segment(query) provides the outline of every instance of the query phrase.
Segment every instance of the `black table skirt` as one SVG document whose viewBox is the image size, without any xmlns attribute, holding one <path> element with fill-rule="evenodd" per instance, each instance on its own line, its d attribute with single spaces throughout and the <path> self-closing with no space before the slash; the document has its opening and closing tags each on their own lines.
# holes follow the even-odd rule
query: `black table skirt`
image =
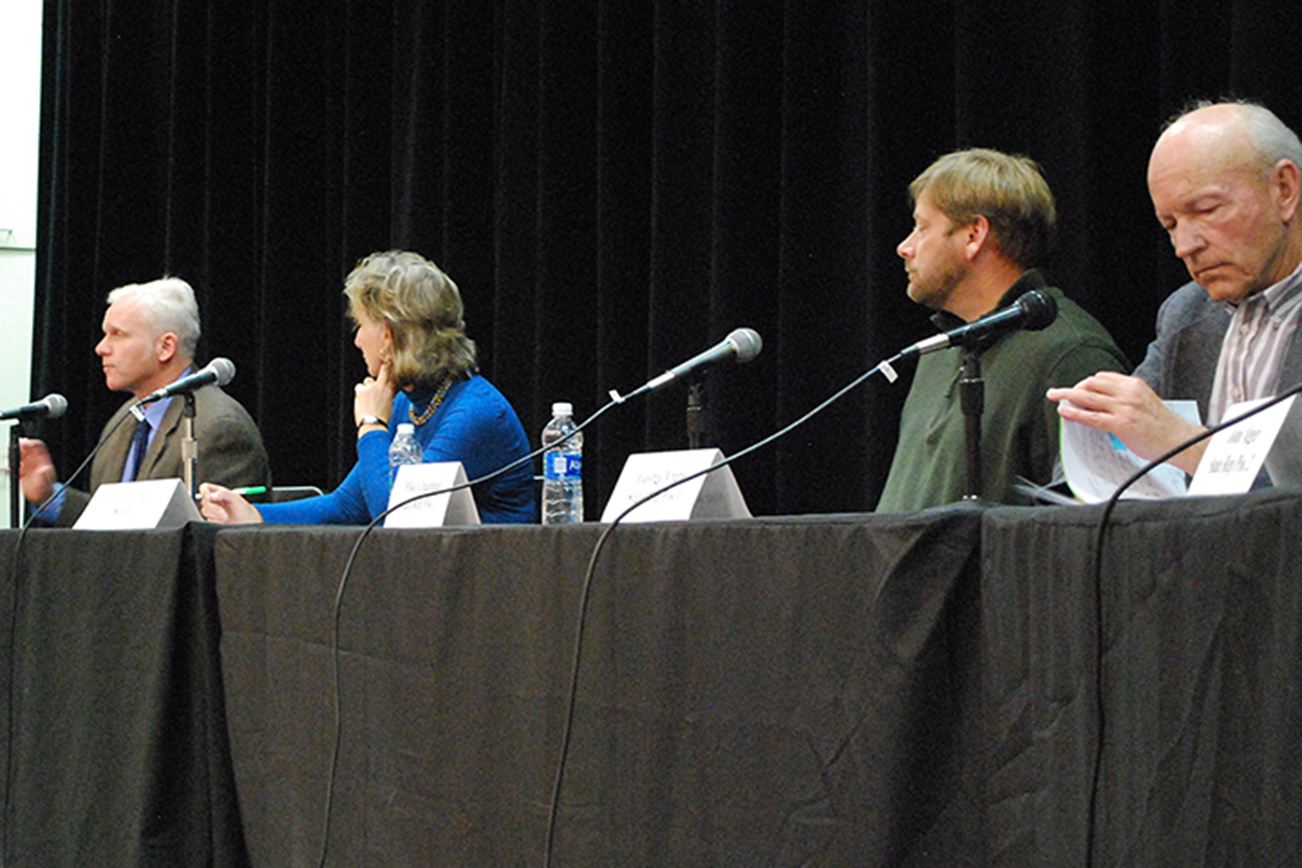
<svg viewBox="0 0 1302 868">
<path fill-rule="evenodd" d="M 1297 562 L 1302 500 L 1297 491 L 1120 506 L 1106 538 L 1100 611 L 1091 578 L 1098 507 L 1036 509 L 955 507 L 903 517 L 831 516 L 620 528 L 599 560 L 588 613 L 577 709 L 553 864 L 1077 865 L 1092 851 L 1097 864 L 1292 864 L 1302 847 L 1302 571 Z M 7 864 L 314 865 L 321 849 L 334 714 L 331 633 L 340 575 L 358 529 L 258 528 L 220 530 L 198 524 L 180 532 L 30 532 L 14 576 L 14 532 L 0 533 L 4 645 L 0 762 L 11 764 L 5 819 Z M 380 531 L 364 545 L 340 607 L 342 735 L 330 828 L 330 864 L 540 864 L 560 741 L 581 579 L 601 527 Z M 1102 764 L 1090 812 L 1100 731 Z"/>
<path fill-rule="evenodd" d="M 976 807 L 954 760 L 967 721 L 962 686 L 971 684 L 972 655 L 958 653 L 951 640 L 974 635 L 969 608 L 957 599 L 970 581 L 980 526 L 977 510 L 909 519 L 854 518 L 621 528 L 606 547 L 591 594 L 578 705 L 557 841 L 556 864 L 737 864 L 884 861 L 911 849 L 959 853 L 954 833 L 976 825 L 955 821 Z M 341 615 L 343 734 L 329 848 L 337 864 L 515 864 L 541 861 L 549 800 L 559 748 L 580 584 L 598 527 L 496 529 L 445 533 L 385 531 L 367 542 L 346 590 Z M 319 850 L 332 721 L 331 610 L 353 531 L 257 529 L 221 535 L 217 552 L 227 693 L 236 776 L 243 797 L 250 851 L 257 863 L 306 862 Z"/>
<path fill-rule="evenodd" d="M 1103 751 L 1095 825 L 1096 865 L 1285 865 L 1302 861 L 1302 604 L 1302 498 L 1297 490 L 1178 502 L 1121 504 L 1108 531 L 1102 564 Z M 985 514 L 982 541 L 981 597 L 985 765 L 988 860 L 1000 864 L 1081 864 L 1086 854 L 1089 795 L 1098 735 L 1096 696 L 1098 612 L 1091 575 L 1098 508 L 1042 511 L 1002 509 Z"/>
<path fill-rule="evenodd" d="M 216 528 L 193 524 L 185 530 L 136 532 L 29 531 L 23 540 L 17 577 L 13 567 L 18 531 L 0 533 L 4 640 L 0 764 L 10 764 L 5 822 L 6 865 L 240 865 L 247 861 L 235 798 L 222 700 L 212 548 Z"/>
</svg>

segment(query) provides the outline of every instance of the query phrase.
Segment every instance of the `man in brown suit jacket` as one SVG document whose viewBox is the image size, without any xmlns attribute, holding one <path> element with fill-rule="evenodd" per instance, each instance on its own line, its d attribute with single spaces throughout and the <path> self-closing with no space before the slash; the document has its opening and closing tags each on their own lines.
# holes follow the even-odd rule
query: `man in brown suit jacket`
<svg viewBox="0 0 1302 868">
<path fill-rule="evenodd" d="M 102 326 L 104 335 L 94 350 L 101 359 L 107 387 L 134 395 L 108 421 L 100 438 L 113 431 L 93 460 L 90 473 L 90 493 L 106 482 L 182 477 L 183 398 L 165 399 L 146 406 L 147 428 L 124 418 L 136 401 L 176 381 L 191 370 L 200 332 L 197 306 L 191 286 L 176 277 L 120 287 L 110 292 Z M 259 431 L 244 408 L 215 384 L 196 390 L 195 438 L 198 444 L 197 478 L 230 486 L 271 485 L 268 459 Z M 59 490 L 60 497 L 46 510 L 49 520 L 61 525 L 72 525 L 88 503 L 91 494 L 58 485 L 56 469 L 43 442 L 26 438 L 21 443 L 20 483 L 26 500 L 37 505 Z"/>
</svg>

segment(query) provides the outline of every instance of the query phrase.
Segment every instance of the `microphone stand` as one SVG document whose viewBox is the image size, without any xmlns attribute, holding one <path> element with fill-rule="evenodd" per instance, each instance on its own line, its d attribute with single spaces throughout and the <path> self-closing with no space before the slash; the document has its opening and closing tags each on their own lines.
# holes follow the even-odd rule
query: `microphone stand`
<svg viewBox="0 0 1302 868">
<path fill-rule="evenodd" d="M 980 359 L 981 349 L 977 346 L 965 345 L 962 372 L 959 383 L 961 408 L 965 418 L 966 448 L 966 490 L 963 501 L 976 501 L 981 499 L 982 489 L 981 460 L 980 456 L 981 422 L 984 404 L 984 382 L 982 378 Z"/>
<path fill-rule="evenodd" d="M 20 449 L 19 442 L 22 424 L 21 420 L 11 426 L 8 451 L 9 481 L 9 492 L 10 526 L 12 530 L 20 527 L 19 499 L 20 477 Z"/>
<path fill-rule="evenodd" d="M 703 405 L 703 387 L 701 381 L 697 378 L 693 378 L 688 389 L 686 412 L 686 428 L 689 448 L 694 450 L 700 448 L 701 438 L 707 424 L 706 414 Z"/>
<path fill-rule="evenodd" d="M 184 484 L 193 501 L 197 502 L 199 498 L 196 467 L 198 454 L 197 442 L 195 438 L 194 428 L 196 411 L 195 398 L 193 391 L 186 391 L 184 395 L 182 455 Z"/>
</svg>

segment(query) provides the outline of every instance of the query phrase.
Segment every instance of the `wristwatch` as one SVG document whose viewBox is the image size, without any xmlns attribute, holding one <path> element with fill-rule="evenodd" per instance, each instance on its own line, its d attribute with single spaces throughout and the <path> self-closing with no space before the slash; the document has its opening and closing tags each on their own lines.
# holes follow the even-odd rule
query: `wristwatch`
<svg viewBox="0 0 1302 868">
<path fill-rule="evenodd" d="M 362 416 L 357 425 L 358 429 L 367 425 L 379 425 L 387 428 L 388 421 L 372 414 L 367 414 Z"/>
</svg>

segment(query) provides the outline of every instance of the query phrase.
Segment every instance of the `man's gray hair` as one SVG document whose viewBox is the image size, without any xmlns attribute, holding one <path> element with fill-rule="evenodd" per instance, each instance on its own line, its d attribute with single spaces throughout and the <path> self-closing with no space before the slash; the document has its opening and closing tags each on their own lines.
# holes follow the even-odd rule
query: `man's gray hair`
<svg viewBox="0 0 1302 868">
<path fill-rule="evenodd" d="M 179 354 L 193 361 L 201 334 L 198 307 L 192 287 L 183 278 L 165 277 L 145 283 L 123 285 L 108 292 L 107 303 L 111 305 L 120 302 L 133 302 L 143 304 L 154 337 L 170 331 L 177 336 Z"/>
<path fill-rule="evenodd" d="M 1288 127 L 1270 110 L 1256 103 L 1241 103 L 1246 114 L 1248 132 L 1254 147 L 1263 157 L 1267 165 L 1272 167 L 1282 159 L 1287 159 L 1302 169 L 1302 142 L 1294 131 Z"/>
<path fill-rule="evenodd" d="M 1296 133 L 1286 125 L 1269 109 L 1258 103 L 1242 99 L 1224 99 L 1220 100 L 1197 100 L 1168 121 L 1164 128 L 1169 127 L 1193 111 L 1218 105 L 1229 105 L 1237 107 L 1243 118 L 1245 127 L 1254 148 L 1261 158 L 1265 167 L 1273 167 L 1282 159 L 1287 159 L 1302 169 L 1302 143 Z"/>
</svg>

